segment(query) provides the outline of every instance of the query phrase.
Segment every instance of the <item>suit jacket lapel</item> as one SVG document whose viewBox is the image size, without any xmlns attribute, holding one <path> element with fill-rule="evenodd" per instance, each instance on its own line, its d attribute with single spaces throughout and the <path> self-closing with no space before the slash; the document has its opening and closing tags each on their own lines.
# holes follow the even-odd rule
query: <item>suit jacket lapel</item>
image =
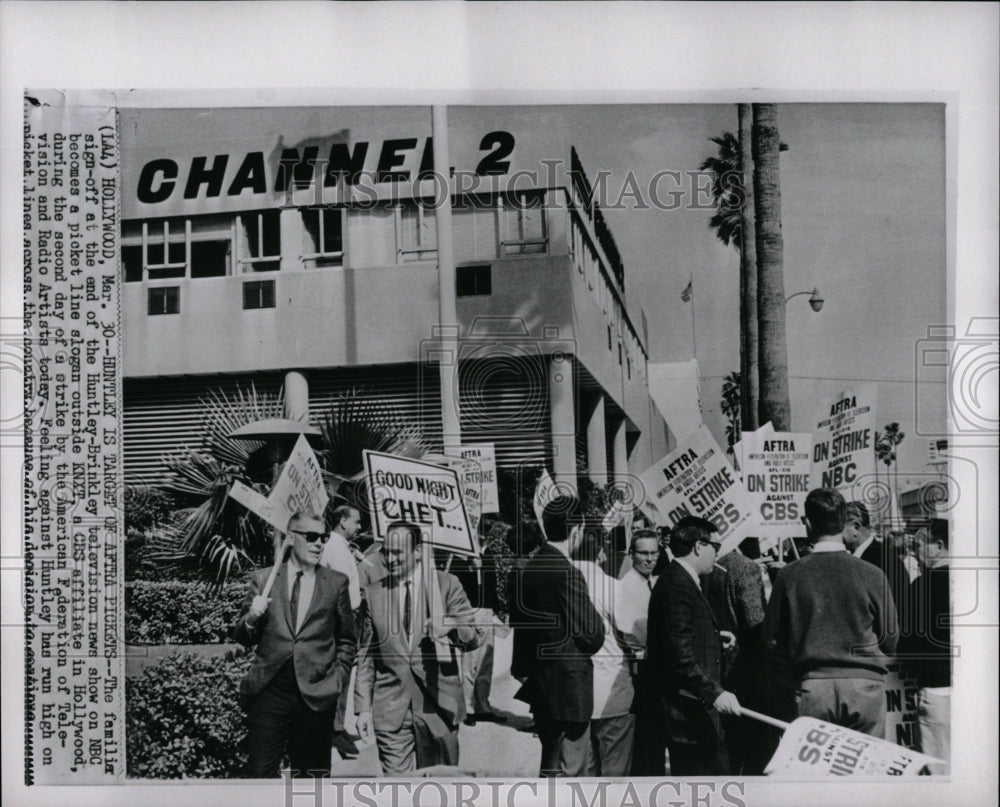
<svg viewBox="0 0 1000 807">
<path fill-rule="evenodd" d="M 716 619 L 711 606 L 700 585 L 695 582 L 685 568 L 680 563 L 674 562 L 677 563 L 677 572 L 691 588 L 695 590 L 703 603 L 708 614 L 713 624 L 717 627 Z"/>
<path fill-rule="evenodd" d="M 276 597 L 282 614 L 288 628 L 290 635 L 294 636 L 296 631 L 293 619 L 290 612 L 290 607 L 287 578 L 288 566 L 287 562 L 283 562 L 278 570 L 272 589 L 271 596 Z"/>
</svg>

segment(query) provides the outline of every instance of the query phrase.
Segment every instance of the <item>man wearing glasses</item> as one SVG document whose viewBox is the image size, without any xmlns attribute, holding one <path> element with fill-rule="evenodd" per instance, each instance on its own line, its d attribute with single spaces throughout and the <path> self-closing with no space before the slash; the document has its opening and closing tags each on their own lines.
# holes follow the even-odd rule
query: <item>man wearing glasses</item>
<svg viewBox="0 0 1000 807">
<path fill-rule="evenodd" d="M 721 714 L 739 714 L 739 702 L 733 693 L 725 691 L 721 684 L 723 642 L 709 604 L 701 589 L 700 578 L 713 570 L 720 544 L 711 537 L 718 529 L 707 519 L 687 516 L 676 524 L 670 538 L 670 547 L 674 559 L 659 578 L 652 592 L 649 609 L 645 691 L 656 730 L 650 740 L 657 762 L 657 771 L 642 772 L 648 775 L 664 775 L 663 748 L 669 749 L 670 775 L 712 776 L 729 774 L 729 762 L 720 718 Z"/>
<path fill-rule="evenodd" d="M 251 573 L 249 591 L 233 635 L 244 646 L 258 645 L 252 666 L 240 686 L 240 696 L 248 716 L 248 746 L 250 775 L 254 778 L 278 777 L 282 758 L 287 754 L 293 776 L 327 776 L 330 772 L 330 746 L 338 695 L 346 690 L 355 653 L 355 633 L 346 575 L 318 565 L 327 536 L 323 520 L 316 514 L 298 512 L 290 519 L 286 539 L 276 558 L 277 568 L 270 592 L 263 593 L 273 568 L 261 569 Z M 292 549 L 287 561 L 283 561 L 287 547 Z"/>
</svg>

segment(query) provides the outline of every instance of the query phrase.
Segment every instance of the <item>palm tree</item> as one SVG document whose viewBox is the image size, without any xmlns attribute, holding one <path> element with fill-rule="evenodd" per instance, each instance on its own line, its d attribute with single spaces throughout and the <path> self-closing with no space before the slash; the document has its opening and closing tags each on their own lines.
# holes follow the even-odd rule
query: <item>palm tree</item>
<svg viewBox="0 0 1000 807">
<path fill-rule="evenodd" d="M 752 113 L 750 104 L 738 104 L 738 121 L 743 202 L 740 206 L 740 231 L 747 234 L 740 242 L 740 264 L 741 380 L 741 404 L 743 429 L 754 432 L 758 427 L 759 386 L 758 347 L 757 268 L 755 209 L 752 178 L 753 168 L 751 141 Z"/>
<path fill-rule="evenodd" d="M 183 506 L 175 513 L 173 521 L 150 543 L 151 555 L 164 566 L 182 567 L 196 564 L 215 587 L 223 585 L 232 573 L 256 567 L 271 557 L 272 542 L 267 524 L 227 496 L 233 483 L 238 480 L 267 495 L 269 474 L 266 463 L 256 461 L 263 453 L 264 443 L 235 440 L 228 436 L 238 428 L 258 420 L 281 417 L 283 413 L 283 394 L 262 394 L 252 385 L 247 393 L 240 389 L 230 395 L 214 390 L 201 402 L 200 430 L 205 439 L 201 449 L 186 449 L 168 456 L 165 462 L 173 473 L 166 486 Z"/>
<path fill-rule="evenodd" d="M 892 470 L 893 480 L 891 495 L 895 496 L 898 503 L 898 468 L 896 447 L 901 443 L 905 436 L 900 430 L 899 422 L 893 422 L 886 425 L 881 433 L 875 432 L 875 448 L 877 460 L 887 464 L 887 477 Z"/>
<path fill-rule="evenodd" d="M 740 437 L 743 430 L 741 423 L 741 377 L 739 372 L 731 372 L 725 378 L 722 387 L 721 412 L 727 417 L 728 422 L 726 427 L 727 447 L 727 453 L 733 455 L 733 447 Z"/>
<path fill-rule="evenodd" d="M 363 453 L 365 449 L 419 459 L 432 448 L 417 425 L 408 420 L 400 410 L 362 389 L 352 388 L 331 401 L 318 421 L 324 447 L 318 458 L 326 476 L 332 504 L 351 504 L 363 513 L 368 511 L 367 493 L 363 484 Z"/>
<path fill-rule="evenodd" d="M 204 447 L 176 453 L 166 459 L 173 476 L 167 485 L 183 505 L 172 521 L 150 544 L 151 555 L 165 567 L 197 567 L 211 585 L 221 587 L 233 574 L 272 563 L 274 544 L 271 527 L 228 496 L 234 481 L 241 481 L 265 496 L 269 494 L 274 478 L 265 443 L 231 439 L 229 435 L 240 427 L 259 420 L 284 416 L 283 394 L 264 395 L 251 386 L 248 392 L 240 390 L 230 396 L 215 390 L 201 401 Z M 328 518 L 336 504 L 348 503 L 366 513 L 368 500 L 362 484 L 364 448 L 410 457 L 421 457 L 429 449 L 420 431 L 395 407 L 362 390 L 351 389 L 328 402 L 319 418 L 322 445 L 317 454 L 331 498 Z"/>
<path fill-rule="evenodd" d="M 744 195 L 744 185 L 741 164 L 740 142 L 732 132 L 725 132 L 719 136 L 708 139 L 717 146 L 717 154 L 706 158 L 699 167 L 701 171 L 710 171 L 713 175 L 711 190 L 716 209 L 715 213 L 709 220 L 709 226 L 726 247 L 732 245 L 740 249 L 742 242 L 742 231 L 740 219 L 740 209 Z"/>
<path fill-rule="evenodd" d="M 758 409 L 759 387 L 758 356 L 757 274 L 754 198 L 752 178 L 753 166 L 751 143 L 752 112 L 750 104 L 738 104 L 739 136 L 728 132 L 710 139 L 718 148 L 718 153 L 702 162 L 700 169 L 714 172 L 712 191 L 717 210 L 708 223 L 723 244 L 736 246 L 740 253 L 740 302 L 741 398 L 742 426 L 746 431 L 758 428 Z M 787 151 L 787 144 L 780 143 L 779 151 Z"/>
<path fill-rule="evenodd" d="M 776 431 L 788 431 L 790 427 L 790 406 L 787 372 L 787 351 L 785 329 L 785 297 L 783 277 L 783 246 L 779 168 L 780 140 L 777 127 L 777 106 L 773 104 L 753 104 L 752 155 L 754 165 L 753 180 L 756 219 L 757 291 L 759 331 L 758 358 L 760 391 L 758 421 L 765 424 L 770 419 Z"/>
</svg>

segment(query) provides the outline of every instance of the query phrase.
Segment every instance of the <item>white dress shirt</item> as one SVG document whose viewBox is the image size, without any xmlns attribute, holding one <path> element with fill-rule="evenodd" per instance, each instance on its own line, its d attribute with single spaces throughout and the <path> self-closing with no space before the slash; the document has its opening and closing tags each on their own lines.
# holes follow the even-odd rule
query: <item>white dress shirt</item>
<svg viewBox="0 0 1000 807">
<path fill-rule="evenodd" d="M 629 643 L 644 649 L 646 645 L 648 609 L 652 586 L 656 584 L 656 577 L 651 575 L 646 579 L 633 568 L 628 570 L 619 581 L 615 603 L 615 621 L 620 630 L 628 636 Z"/>
<path fill-rule="evenodd" d="M 351 608 L 356 609 L 360 606 L 361 598 L 358 565 L 345 537 L 335 530 L 330 533 L 329 539 L 324 547 L 319 563 L 324 566 L 344 574 L 348 577 L 349 589 L 348 587 Z"/>
</svg>

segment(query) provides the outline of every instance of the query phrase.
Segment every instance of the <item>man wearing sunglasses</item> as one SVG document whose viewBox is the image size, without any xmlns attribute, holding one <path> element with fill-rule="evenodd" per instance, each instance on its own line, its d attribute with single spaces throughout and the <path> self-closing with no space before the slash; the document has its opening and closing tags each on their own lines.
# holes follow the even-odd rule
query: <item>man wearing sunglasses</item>
<svg viewBox="0 0 1000 807">
<path fill-rule="evenodd" d="M 705 519 L 689 516 L 681 519 L 671 532 L 670 547 L 674 559 L 659 578 L 651 595 L 647 628 L 647 657 L 644 669 L 647 677 L 643 687 L 657 731 L 649 738 L 653 752 L 648 757 L 655 760 L 655 769 L 635 773 L 664 776 L 664 748 L 669 749 L 670 775 L 712 776 L 729 774 L 729 762 L 720 718 L 720 714 L 739 714 L 737 697 L 721 686 L 723 642 L 711 608 L 701 589 L 700 578 L 711 573 L 721 544 L 712 538 L 717 529 L 713 523 Z"/>
<path fill-rule="evenodd" d="M 341 573 L 318 565 L 327 536 L 323 519 L 314 514 L 299 512 L 290 519 L 284 544 L 277 557 L 277 569 L 269 594 L 263 593 L 272 568 L 264 568 L 251 573 L 249 591 L 233 636 L 245 646 L 258 646 L 253 664 L 240 686 L 241 699 L 248 715 L 248 746 L 250 775 L 255 778 L 278 777 L 282 758 L 288 755 L 292 776 L 329 776 L 331 739 L 338 696 L 346 690 L 355 653 L 355 633 L 347 577 Z"/>
</svg>

